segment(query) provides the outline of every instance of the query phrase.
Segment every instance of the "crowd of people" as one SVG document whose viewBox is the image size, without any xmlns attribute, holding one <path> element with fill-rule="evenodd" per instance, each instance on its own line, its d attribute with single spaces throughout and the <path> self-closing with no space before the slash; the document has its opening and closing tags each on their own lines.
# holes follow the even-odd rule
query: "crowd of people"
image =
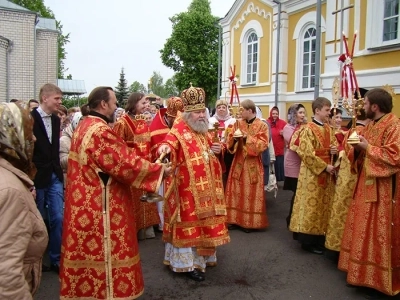
<svg viewBox="0 0 400 300">
<path fill-rule="evenodd" d="M 51 83 L 41 88 L 38 101 L 33 99 L 25 103 L 18 100 L 0 104 L 0 201 L 0 254 L 8 267 L 1 274 L 0 299 L 31 299 L 39 286 L 42 270 L 60 273 L 60 299 L 137 299 L 144 291 L 138 241 L 155 237 L 157 231 L 161 232 L 165 248 L 163 263 L 173 272 L 185 273 L 193 281 L 204 281 L 206 269 L 217 264 L 217 247 L 230 243 L 229 230 L 238 229 L 250 234 L 268 227 L 266 195 L 270 174 L 283 183 L 283 189 L 293 191 L 286 223 L 303 250 L 317 255 L 326 254 L 338 264 L 338 268 L 347 272 L 347 286 L 360 286 L 369 288 L 367 297 L 379 297 L 381 293 L 393 296 L 400 293 L 400 120 L 392 113 L 393 99 L 387 91 L 379 88 L 368 91 L 364 96 L 364 108 L 359 111 L 350 129 L 343 126 L 342 111 L 325 98 L 319 97 L 312 102 L 312 120 L 307 120 L 305 107 L 301 104 L 291 104 L 284 122 L 277 107 L 273 107 L 268 118 L 264 120 L 260 108 L 251 100 L 243 100 L 235 113 L 226 100 L 217 100 L 211 117 L 206 106 L 204 89 L 192 86 L 182 92 L 180 97 L 172 97 L 164 104 L 160 98 L 152 99 L 141 93 L 131 93 L 124 108 L 118 108 L 115 93 L 111 87 L 97 87 L 89 95 L 88 102 L 79 108 L 67 109 L 62 106 L 62 91 Z M 50 266 L 42 265 L 42 256 L 47 247 Z"/>
</svg>

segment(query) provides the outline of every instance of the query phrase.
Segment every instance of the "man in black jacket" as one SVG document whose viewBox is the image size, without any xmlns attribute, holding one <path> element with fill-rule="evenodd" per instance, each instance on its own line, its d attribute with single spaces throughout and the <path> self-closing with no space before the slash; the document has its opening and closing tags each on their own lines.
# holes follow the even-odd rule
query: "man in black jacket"
<svg viewBox="0 0 400 300">
<path fill-rule="evenodd" d="M 60 120 L 57 115 L 58 108 L 60 107 L 62 98 L 62 91 L 56 85 L 50 84 L 46 84 L 40 88 L 39 99 L 39 107 L 31 112 L 34 122 L 34 126 L 33 131 L 36 138 L 33 157 L 33 162 L 38 170 L 34 180 L 36 191 L 36 200 L 38 208 L 43 217 L 48 219 L 50 231 L 49 232 L 49 253 L 51 269 L 57 272 L 59 271 L 63 214 L 63 175 L 59 158 Z"/>
</svg>

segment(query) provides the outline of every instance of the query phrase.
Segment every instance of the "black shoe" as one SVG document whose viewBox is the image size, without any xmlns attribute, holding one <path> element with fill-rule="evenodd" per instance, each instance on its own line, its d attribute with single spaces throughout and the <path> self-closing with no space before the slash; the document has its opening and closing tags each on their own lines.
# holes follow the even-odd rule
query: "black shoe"
<svg viewBox="0 0 400 300">
<path fill-rule="evenodd" d="M 312 245 L 310 245 L 302 244 L 301 248 L 304 250 L 314 254 L 321 255 L 324 253 L 323 251 L 319 249 Z"/>
<path fill-rule="evenodd" d="M 42 265 L 42 272 L 47 272 L 51 271 L 51 267 L 47 266 L 43 264 Z"/>
<path fill-rule="evenodd" d="M 163 233 L 163 230 L 158 228 L 158 226 L 156 227 L 154 227 L 154 231 L 159 233 Z"/>
<path fill-rule="evenodd" d="M 196 269 L 192 270 L 194 271 L 188 272 L 187 273 L 188 277 L 193 280 L 196 281 L 201 282 L 199 281 L 204 281 L 205 279 L 205 278 L 204 274 Z"/>
<path fill-rule="evenodd" d="M 50 268 L 52 272 L 53 271 L 56 272 L 58 275 L 59 273 L 60 266 L 57 264 L 52 264 Z"/>
<path fill-rule="evenodd" d="M 239 228 L 236 224 L 228 224 L 227 228 L 229 229 L 227 230 L 235 230 Z"/>
<path fill-rule="evenodd" d="M 364 298 L 367 299 L 373 300 L 380 299 L 386 299 L 386 295 L 374 289 L 370 288 L 369 288 L 365 291 Z"/>
</svg>

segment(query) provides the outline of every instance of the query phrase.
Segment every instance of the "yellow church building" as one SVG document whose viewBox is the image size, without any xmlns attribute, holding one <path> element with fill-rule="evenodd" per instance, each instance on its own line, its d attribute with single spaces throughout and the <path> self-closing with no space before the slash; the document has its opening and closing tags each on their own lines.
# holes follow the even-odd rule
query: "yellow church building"
<svg viewBox="0 0 400 300">
<path fill-rule="evenodd" d="M 236 66 L 237 86 L 240 99 L 251 99 L 262 109 L 264 118 L 268 117 L 269 109 L 275 105 L 275 85 L 278 84 L 278 105 L 281 117 L 286 119 L 286 111 L 292 103 L 301 103 L 305 105 L 308 115 L 312 116 L 311 103 L 314 99 L 316 48 L 316 40 L 317 0 L 236 0 L 226 16 L 220 20 L 222 42 L 221 99 L 229 98 L 230 83 L 228 78 L 231 74 L 231 67 Z M 319 95 L 332 100 L 332 85 L 335 78 L 340 76 L 340 65 L 338 61 L 341 47 L 341 28 L 349 40 L 349 45 L 353 45 L 353 34 L 358 32 L 354 47 L 353 63 L 360 87 L 367 89 L 389 85 L 395 91 L 393 112 L 400 116 L 400 0 L 323 0 L 321 10 L 321 35 L 320 86 Z M 276 59 L 279 1 L 281 5 L 280 24 L 279 69 Z M 333 14 L 343 7 L 347 10 Z M 278 83 L 274 80 L 278 71 Z"/>
</svg>

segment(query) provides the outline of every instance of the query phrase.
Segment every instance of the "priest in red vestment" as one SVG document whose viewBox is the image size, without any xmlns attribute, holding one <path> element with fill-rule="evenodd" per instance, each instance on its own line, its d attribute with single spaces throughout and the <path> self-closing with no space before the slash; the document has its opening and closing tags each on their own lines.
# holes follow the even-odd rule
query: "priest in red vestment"
<svg viewBox="0 0 400 300">
<path fill-rule="evenodd" d="M 112 88 L 106 87 L 98 87 L 91 92 L 88 99 L 91 114 L 77 126 L 73 136 L 69 155 L 62 244 L 60 278 L 61 284 L 60 299 L 137 299 L 143 292 L 144 287 L 134 220 L 134 204 L 130 199 L 129 186 L 152 192 L 157 190 L 164 174 L 168 175 L 170 168 L 157 164 L 153 164 L 139 157 L 107 124 L 112 120 L 117 101 Z"/>
<path fill-rule="evenodd" d="M 167 102 L 167 108 L 160 108 L 154 118 L 150 126 L 151 144 L 151 151 L 152 161 L 155 161 L 158 157 L 158 153 L 157 151 L 161 143 L 165 138 L 173 124 L 177 116 L 177 112 L 183 112 L 183 100 L 179 97 L 170 97 Z M 163 231 L 164 222 L 164 218 L 163 211 L 164 201 L 158 201 L 157 204 L 157 208 L 160 219 L 160 223 L 158 229 L 159 231 Z M 165 193 L 164 188 L 164 183 L 162 183 L 158 192 L 163 197 Z"/>
<path fill-rule="evenodd" d="M 348 213 L 340 251 L 339 269 L 347 272 L 347 282 L 352 285 L 373 288 L 369 291 L 370 295 L 378 297 L 377 291 L 393 296 L 400 292 L 400 158 L 400 120 L 391 111 L 393 106 L 392 97 L 385 89 L 377 88 L 368 91 L 365 95 L 364 109 L 367 117 L 373 121 L 366 125 L 363 134 L 360 138 L 361 142 L 355 145 L 348 155 L 352 166 L 352 170 L 356 172 L 358 177 L 354 194 Z"/>
<path fill-rule="evenodd" d="M 183 92 L 181 97 L 184 103 L 184 112 L 175 122 L 159 149 L 159 153 L 165 152 L 169 153 L 173 171 L 173 175 L 166 179 L 166 189 L 164 211 L 165 220 L 163 234 L 163 239 L 166 243 L 165 250 L 164 264 L 168 265 L 173 272 L 186 272 L 190 278 L 196 281 L 203 281 L 206 267 L 216 265 L 216 247 L 228 243 L 230 240 L 226 226 L 226 211 L 222 181 L 222 169 L 218 158 L 222 149 L 220 142 L 213 142 L 208 133 L 208 121 L 205 110 L 205 94 L 203 89 L 191 87 Z"/>
<path fill-rule="evenodd" d="M 231 229 L 239 225 L 247 234 L 252 229 L 260 229 L 268 227 L 264 186 L 264 170 L 261 156 L 263 151 L 267 149 L 269 143 L 268 126 L 265 122 L 256 117 L 256 108 L 254 102 L 250 100 L 244 100 L 241 104 L 243 109 L 241 119 L 236 122 L 228 134 L 226 142 L 228 151 L 234 154 L 234 157 L 227 181 L 227 186 L 225 195 L 227 206 L 227 219 Z M 237 130 L 241 131 L 243 137 L 236 137 Z"/>
<path fill-rule="evenodd" d="M 151 160 L 150 153 L 150 130 L 143 114 L 147 106 L 148 101 L 143 93 L 134 92 L 129 96 L 125 109 L 125 114 L 117 120 L 113 128 L 114 131 L 131 147 L 135 149 L 137 155 L 147 160 Z M 139 200 L 145 191 L 131 186 L 131 198 L 135 205 L 135 221 L 139 239 L 154 238 L 155 236 L 153 225 L 158 225 L 160 221 L 158 214 L 156 203 L 148 203 Z"/>
</svg>

